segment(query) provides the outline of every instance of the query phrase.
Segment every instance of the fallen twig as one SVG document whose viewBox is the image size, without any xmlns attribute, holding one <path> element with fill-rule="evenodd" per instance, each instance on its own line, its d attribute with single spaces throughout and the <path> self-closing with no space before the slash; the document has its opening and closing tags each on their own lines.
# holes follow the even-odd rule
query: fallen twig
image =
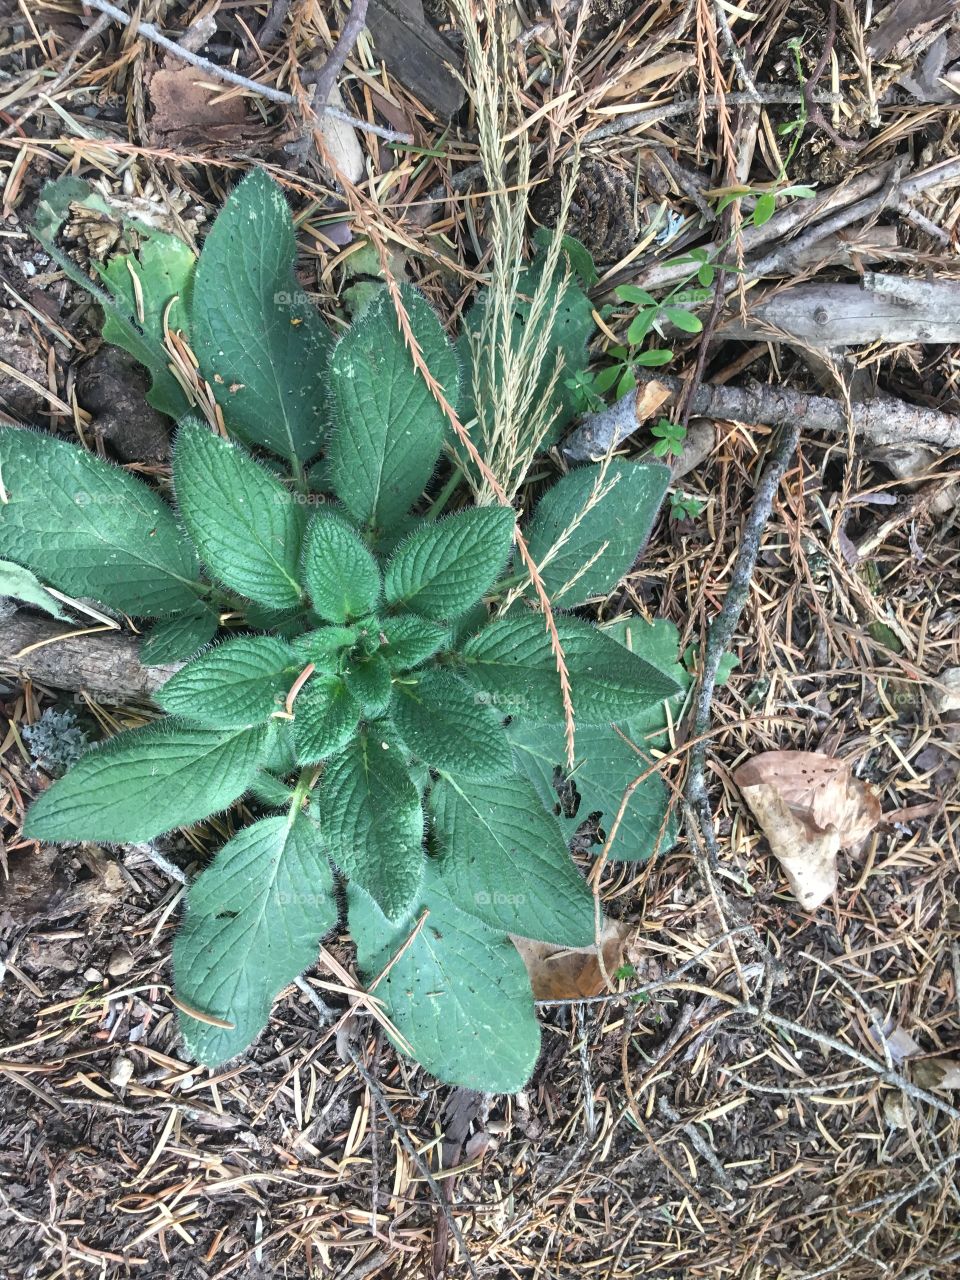
<svg viewBox="0 0 960 1280">
<path fill-rule="evenodd" d="M 798 443 L 803 417 L 798 414 L 791 419 L 773 448 L 757 486 L 749 514 L 745 523 L 729 584 L 720 612 L 711 624 L 705 641 L 702 665 L 695 699 L 691 732 L 696 741 L 690 753 L 684 796 L 694 813 L 709 852 L 715 840 L 705 776 L 707 741 L 711 720 L 711 707 L 720 663 L 729 646 L 746 604 L 763 534 L 770 516 L 775 495 Z"/>
<path fill-rule="evenodd" d="M 320 115 L 328 107 L 337 85 L 337 80 L 347 58 L 352 51 L 364 27 L 369 0 L 352 0 L 351 7 L 334 47 L 320 66 L 307 66 L 300 74 L 301 84 L 312 87 L 307 104 L 307 117 Z M 291 167 L 296 171 L 305 163 L 313 135 L 313 129 L 307 126 L 296 144 L 288 148 L 291 158 Z"/>
<path fill-rule="evenodd" d="M 691 416 L 771 426 L 800 422 L 808 429 L 843 435 L 848 428 L 845 406 L 838 399 L 809 395 L 780 386 L 757 385 L 742 387 L 704 383 L 697 390 L 690 405 Z M 905 439 L 942 451 L 960 448 L 960 416 L 910 404 L 890 396 L 882 395 L 852 406 L 851 421 L 854 431 L 876 445 L 902 443 Z M 571 463 L 599 458 L 640 428 L 646 420 L 642 410 L 644 388 L 653 381 L 667 388 L 675 399 L 683 392 L 683 380 L 660 373 L 641 378 L 636 392 L 601 412 L 587 417 L 566 441 L 563 452 Z"/>
</svg>

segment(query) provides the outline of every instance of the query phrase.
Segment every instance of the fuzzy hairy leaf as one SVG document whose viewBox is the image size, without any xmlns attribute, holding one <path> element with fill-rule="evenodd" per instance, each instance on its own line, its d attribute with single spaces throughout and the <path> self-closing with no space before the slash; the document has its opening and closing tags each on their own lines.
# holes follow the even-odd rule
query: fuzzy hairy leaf
<svg viewBox="0 0 960 1280">
<path fill-rule="evenodd" d="M 300 670 L 294 651 L 281 640 L 268 636 L 242 636 L 226 641 L 196 658 L 167 681 L 154 696 L 156 702 L 170 713 L 209 727 L 221 729 L 241 728 L 264 722 L 276 711 L 282 710 L 285 696 Z"/>
<path fill-rule="evenodd" d="M 581 604 L 592 597 L 609 593 L 632 566 L 639 550 L 647 539 L 670 482 L 670 469 L 664 465 L 611 461 L 601 482 L 599 466 L 582 467 L 568 473 L 541 498 L 527 533 L 529 549 L 538 565 L 582 513 L 596 487 L 607 492 L 584 515 L 557 552 L 539 571 L 552 603 L 565 608 Z"/>
<path fill-rule="evenodd" d="M 432 474 L 441 449 L 445 419 L 424 378 L 414 364 L 389 297 L 384 290 L 334 348 L 329 366 L 334 426 L 328 450 L 330 479 L 336 495 L 358 523 L 373 532 L 387 531 L 399 521 L 420 496 Z M 457 362 L 435 314 L 420 295 L 405 287 L 401 294 L 428 368 L 451 400 L 455 400 L 458 381 Z"/>
<path fill-rule="evenodd" d="M 511 549 L 516 517 L 510 507 L 487 507 L 466 510 L 424 527 L 402 543 L 387 568 L 385 575 L 385 599 L 390 604 L 399 605 L 429 619 L 442 621 L 454 618 L 465 612 L 487 591 L 502 571 Z"/>
<path fill-rule="evenodd" d="M 276 809 L 288 809 L 293 797 L 293 789 L 269 772 L 261 769 L 256 774 L 249 787 L 249 794 L 265 807 Z"/>
<path fill-rule="evenodd" d="M 645 745 L 642 734 L 635 735 L 635 727 L 628 721 L 617 726 L 630 742 L 624 741 L 612 725 L 579 725 L 575 738 L 575 769 L 569 781 L 579 799 L 574 813 L 566 809 L 559 792 L 567 801 L 565 729 L 562 724 L 515 723 L 508 731 L 522 769 L 535 787 L 544 806 L 556 815 L 568 840 L 592 814 L 600 814 L 601 839 L 608 835 L 629 785 L 652 766 L 652 757 L 633 751 L 630 741 L 642 749 Z M 607 855 L 611 861 L 642 861 L 673 844 L 676 837 L 675 823 L 667 818 L 668 794 L 662 778 L 654 771 L 633 790 Z"/>
<path fill-rule="evenodd" d="M 322 761 L 345 746 L 356 729 L 361 715 L 361 705 L 340 676 L 317 674 L 313 675 L 298 695 L 294 705 L 294 734 L 298 759 L 303 764 L 313 764 Z"/>
<path fill-rule="evenodd" d="M 281 990 L 315 961 L 321 938 L 337 924 L 337 910 L 330 869 L 324 854 L 318 829 L 302 814 L 265 818 L 242 830 L 219 851 L 211 865 L 189 887 L 184 919 L 173 949 L 176 991 L 182 1003 L 199 1012 L 233 1024 L 232 1030 L 199 1020 L 180 1009 L 179 1020 L 186 1048 L 194 1059 L 214 1067 L 244 1050 L 267 1024 L 272 1003 Z"/>
<path fill-rule="evenodd" d="M 368 892 L 389 919 L 400 919 L 410 907 L 420 885 L 424 864 L 423 847 L 424 822 L 419 793 L 402 762 L 395 744 L 385 738 L 383 724 L 374 723 L 356 735 L 342 753 L 327 764 L 317 802 L 329 854 L 348 876 Z"/>
<path fill-rule="evenodd" d="M 304 524 L 303 508 L 294 502 L 279 480 L 258 464 L 242 448 L 220 438 L 195 420 L 184 424 L 176 439 L 173 470 L 178 504 L 188 530 L 210 572 L 229 587 L 260 604 L 276 608 L 291 608 L 302 600 L 298 572 Z"/>
<path fill-rule="evenodd" d="M 27 838 L 51 842 L 80 841 L 132 842 L 150 839 L 172 829 L 187 826 L 229 806 L 245 792 L 263 756 L 269 727 L 223 731 L 192 727 L 172 718 L 121 734 L 100 747 L 93 748 L 33 803 L 22 831 Z"/>
<path fill-rule="evenodd" d="M 347 684 L 354 696 L 362 706 L 364 714 L 368 717 L 383 715 L 391 702 L 393 691 L 390 669 L 385 660 L 377 654 L 358 661 L 352 661 L 345 673 Z"/>
<path fill-rule="evenodd" d="M 326 626 L 302 633 L 291 641 L 292 646 L 305 662 L 313 662 L 319 671 L 331 672 L 339 668 L 340 656 L 357 642 L 358 630 L 355 626 Z"/>
<path fill-rule="evenodd" d="M 578 726 L 575 742 L 577 759 L 572 777 L 566 782 L 564 726 L 560 723 L 543 725 L 515 722 L 508 731 L 520 765 L 549 811 L 559 811 L 558 820 L 567 840 L 591 814 L 600 814 L 600 830 L 606 835 L 612 827 L 629 786 L 654 763 L 650 750 L 666 748 L 667 705 L 674 720 L 679 716 L 690 677 L 676 661 L 679 638 L 675 626 L 663 619 L 649 625 L 634 617 L 606 631 L 677 681 L 680 691 L 664 704 L 658 703 L 616 724 Z M 640 861 L 672 846 L 676 838 L 676 820 L 669 812 L 669 793 L 660 775 L 654 771 L 632 791 L 607 855 L 612 861 Z M 579 801 L 572 813 L 571 787 Z M 639 755 L 630 743 L 641 749 Z"/>
<path fill-rule="evenodd" d="M 190 609 L 171 618 L 162 620 L 154 625 L 140 646 L 141 661 L 147 666 L 162 665 L 191 658 L 199 649 L 211 641 L 218 630 L 219 620 L 215 611 L 202 604 L 197 604 Z"/>
<path fill-rule="evenodd" d="M 398 731 L 409 749 L 425 763 L 467 778 L 502 778 L 514 770 L 512 753 L 498 714 L 478 699 L 478 695 L 462 681 L 447 673 L 427 669 L 416 679 L 397 683 L 391 713 Z"/>
<path fill-rule="evenodd" d="M 322 443 L 321 407 L 324 401 L 331 337 L 293 274 L 296 248 L 292 219 L 282 191 L 262 170 L 254 169 L 233 191 L 206 238 L 196 271 L 190 327 L 191 339 L 204 378 L 210 383 L 229 429 L 246 442 L 261 445 L 282 456 L 304 462 L 318 453 Z"/>
<path fill-rule="evenodd" d="M 504 712 L 519 719 L 546 722 L 563 722 L 563 704 L 555 662 L 542 615 L 527 613 L 498 619 L 462 646 L 463 674 L 477 691 Z M 554 618 L 570 677 L 576 724 L 604 724 L 614 717 L 639 711 L 677 692 L 677 683 L 653 664 L 630 652 L 591 625 L 576 618 L 561 616 Z"/>
<path fill-rule="evenodd" d="M 171 509 L 141 480 L 65 441 L 23 428 L 0 428 L 0 468 L 6 500 L 0 504 L 0 554 L 26 566 L 54 587 L 73 596 L 87 596 L 135 616 L 157 617 L 189 609 L 197 602 L 199 566 L 193 549 L 178 527 Z"/>
<path fill-rule="evenodd" d="M 440 867 L 445 887 L 461 909 L 500 931 L 575 948 L 592 944 L 595 930 L 594 897 L 573 863 L 557 821 L 542 808 L 536 791 L 527 779 L 514 777 L 482 783 L 444 776 L 433 786 L 429 801 L 440 852 Z"/>
<path fill-rule="evenodd" d="M 387 1015 L 408 1044 L 419 1063 L 445 1083 L 492 1093 L 513 1093 L 525 1087 L 539 1056 L 540 1034 L 526 969 L 511 941 L 454 905 L 431 859 L 414 910 L 393 926 L 369 897 L 352 885 L 348 889 L 349 924 L 357 946 L 358 967 L 365 981 L 371 982 L 391 966 L 374 991 L 385 1002 Z M 411 934 L 425 910 L 427 917 L 410 942 Z"/>
<path fill-rule="evenodd" d="M 381 620 L 381 630 L 386 641 L 381 653 L 393 671 L 404 671 L 415 667 L 438 651 L 449 639 L 449 630 L 445 627 L 410 613 L 404 613 Z"/>
<path fill-rule="evenodd" d="M 317 511 L 308 529 L 303 561 L 304 580 L 315 611 L 322 618 L 332 623 L 340 623 L 372 613 L 379 599 L 381 587 L 380 573 L 375 559 L 356 533 L 343 521 L 324 511 Z"/>
<path fill-rule="evenodd" d="M 11 561 L 0 560 L 0 598 L 8 597 L 39 608 L 58 620 L 66 621 L 67 617 L 56 597 L 51 594 L 31 571 Z"/>
</svg>

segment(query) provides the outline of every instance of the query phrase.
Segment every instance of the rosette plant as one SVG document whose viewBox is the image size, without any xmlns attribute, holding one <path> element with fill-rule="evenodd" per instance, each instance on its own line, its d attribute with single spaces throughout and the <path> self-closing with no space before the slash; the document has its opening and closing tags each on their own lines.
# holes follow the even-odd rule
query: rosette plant
<svg viewBox="0 0 960 1280">
<path fill-rule="evenodd" d="M 142 842 L 231 809 L 235 832 L 190 885 L 172 962 L 185 1049 L 210 1066 L 240 1053 L 266 1026 L 276 994 L 316 960 L 319 943 L 344 921 L 357 949 L 357 969 L 379 1001 L 397 1044 L 444 1081 L 497 1092 L 522 1088 L 538 1059 L 539 1033 L 529 981 L 511 935 L 581 948 L 595 936 L 595 898 L 567 849 L 571 831 L 595 809 L 612 820 L 623 789 L 623 765 L 610 765 L 615 721 L 637 740 L 662 724 L 662 703 L 680 688 L 669 635 L 643 626 L 649 657 L 623 631 L 605 632 L 573 610 L 613 587 L 635 559 L 665 492 L 669 472 L 659 465 L 612 463 L 598 492 L 595 466 L 569 473 L 544 494 L 526 527 L 526 540 L 550 597 L 576 724 L 581 814 L 560 803 L 568 715 L 547 619 L 515 553 L 515 511 L 498 505 L 422 515 L 449 425 L 409 349 L 393 300 L 384 289 L 335 343 L 292 276 L 295 248 L 289 211 L 278 187 L 256 171 L 236 188 L 207 237 L 199 261 L 150 237 L 124 263 L 102 269 L 112 339 L 134 348 L 154 374 L 151 399 L 177 419 L 169 499 L 141 479 L 68 441 L 23 428 L 0 431 L 0 554 L 56 588 L 148 625 L 144 662 L 181 664 L 154 696 L 164 715 L 94 747 L 34 801 L 23 834 L 40 841 Z M 404 287 L 401 303 L 430 373 L 451 400 L 457 396 L 458 363 L 436 316 L 420 295 Z M 613 856 L 644 857 L 667 824 L 662 786 L 655 776 L 639 792 Z M 166 355 L 173 313 L 220 412 L 200 418 Z M 627 779 L 643 767 L 628 751 Z"/>
</svg>

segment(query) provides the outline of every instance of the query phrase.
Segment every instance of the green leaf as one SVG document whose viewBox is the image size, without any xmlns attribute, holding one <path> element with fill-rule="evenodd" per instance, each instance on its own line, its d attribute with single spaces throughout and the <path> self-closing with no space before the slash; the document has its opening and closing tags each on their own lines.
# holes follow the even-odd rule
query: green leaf
<svg viewBox="0 0 960 1280">
<path fill-rule="evenodd" d="M 355 645 L 358 638 L 358 628 L 354 626 L 328 626 L 302 633 L 291 641 L 292 647 L 305 663 L 313 662 L 319 671 L 331 672 L 338 669 L 341 654 Z"/>
<path fill-rule="evenodd" d="M 627 341 L 634 346 L 641 344 L 652 329 L 659 314 L 659 308 L 655 306 L 640 311 L 628 327 L 627 334 Z"/>
<path fill-rule="evenodd" d="M 590 598 L 609 594 L 632 565 L 648 536 L 670 483 L 671 472 L 667 466 L 612 460 L 601 480 L 602 466 L 578 467 L 559 480 L 540 500 L 526 535 L 530 551 L 538 566 L 586 508 L 594 491 L 605 495 L 589 509 L 552 558 L 540 570 L 550 600 L 563 607 L 577 606 Z"/>
<path fill-rule="evenodd" d="M 261 769 L 250 783 L 249 794 L 265 807 L 275 809 L 288 809 L 293 798 L 294 792 L 292 788 L 277 778 L 271 773 Z"/>
<path fill-rule="evenodd" d="M 482 779 L 501 778 L 513 772 L 514 766 L 511 750 L 501 724 L 502 712 L 498 714 L 464 683 L 448 673 L 427 670 L 416 680 L 397 682 L 392 714 L 397 730 L 410 750 L 423 762 L 466 778 Z"/>
<path fill-rule="evenodd" d="M 242 830 L 220 850 L 212 863 L 188 889 L 185 916 L 173 949 L 176 992 L 182 1003 L 199 1012 L 233 1024 L 233 1029 L 215 1026 L 180 1011 L 179 1021 L 189 1056 L 208 1066 L 215 1066 L 244 1050 L 267 1024 L 272 1003 L 281 990 L 316 960 L 320 939 L 336 925 L 338 914 L 330 871 L 316 827 L 304 815 L 267 817 Z"/>
<path fill-rule="evenodd" d="M 565 731 L 561 723 L 550 725 L 513 724 L 508 731 L 520 765 L 550 812 L 555 813 L 567 840 L 590 815 L 599 813 L 602 832 L 609 833 L 629 785 L 654 763 L 650 752 L 667 748 L 665 705 L 657 704 L 617 725 L 578 726 L 575 739 L 576 759 L 572 776 L 567 781 Z M 654 771 L 632 791 L 609 851 L 610 860 L 644 860 L 657 851 L 670 848 L 676 839 L 676 822 L 672 815 L 668 817 L 669 797 L 663 778 Z M 679 717 L 690 678 L 677 661 L 679 638 L 676 628 L 664 618 L 650 624 L 636 618 L 629 618 L 607 629 L 605 633 L 635 651 L 675 681 L 681 690 L 667 702 L 674 722 Z M 559 802 L 558 786 L 568 803 L 571 784 L 580 800 L 574 813 Z M 631 742 L 641 749 L 641 755 L 634 751 Z"/>
<path fill-rule="evenodd" d="M 776 196 L 772 193 L 766 193 L 757 198 L 753 213 L 753 225 L 760 228 L 771 219 L 776 209 Z"/>
<path fill-rule="evenodd" d="M 285 697 L 300 669 L 294 651 L 281 640 L 268 636 L 242 636 L 227 641 L 196 658 L 164 684 L 154 696 L 156 702 L 168 712 L 205 726 L 219 729 L 242 728 L 265 722 L 274 712 L 282 710 Z"/>
<path fill-rule="evenodd" d="M 692 334 L 699 334 L 702 330 L 702 323 L 697 316 L 681 307 L 665 307 L 664 312 L 665 317 L 679 330 Z"/>
<path fill-rule="evenodd" d="M 658 367 L 670 363 L 674 357 L 674 353 L 672 349 L 655 348 L 639 354 L 632 360 L 632 364 L 641 367 Z"/>
<path fill-rule="evenodd" d="M 173 470 L 178 504 L 188 530 L 209 570 L 229 587 L 258 603 L 276 608 L 290 608 L 300 603 L 302 592 L 297 578 L 305 514 L 279 481 L 239 447 L 218 437 L 197 421 L 187 421 L 176 439 Z"/>
<path fill-rule="evenodd" d="M 140 480 L 70 443 L 26 429 L 0 427 L 0 554 L 28 567 L 42 579 L 70 596 L 89 596 L 114 609 L 144 617 L 161 616 L 192 608 L 203 588 L 196 580 L 200 571 L 192 548 L 181 532 L 170 508 Z"/>
<path fill-rule="evenodd" d="M 567 258 L 573 271 L 584 285 L 591 287 L 599 282 L 599 275 L 591 254 L 584 244 L 574 236 L 564 234 L 561 239 L 561 251 Z M 538 227 L 533 234 L 534 243 L 544 251 L 548 249 L 556 232 L 546 227 Z"/>
<path fill-rule="evenodd" d="M 399 605 L 432 620 L 447 620 L 461 615 L 486 592 L 503 570 L 511 548 L 515 526 L 515 512 L 506 506 L 468 509 L 421 529 L 401 544 L 385 573 L 385 598 L 388 604 Z"/>
<path fill-rule="evenodd" d="M 659 305 L 656 298 L 649 292 L 639 287 L 630 285 L 620 285 L 615 290 L 616 296 L 622 301 L 629 303 L 655 308 Z"/>
<path fill-rule="evenodd" d="M 81 841 L 131 842 L 147 840 L 171 829 L 188 826 L 228 807 L 242 795 L 255 775 L 264 751 L 269 727 L 244 730 L 222 731 L 194 727 L 172 719 L 164 719 L 142 728 L 131 730 L 88 752 L 32 804 L 22 831 L 26 838 L 52 842 Z"/>
<path fill-rule="evenodd" d="M 66 621 L 67 617 L 56 598 L 43 585 L 31 571 L 11 561 L 0 560 L 0 597 L 8 597 L 39 608 L 58 620 Z"/>
<path fill-rule="evenodd" d="M 317 511 L 308 529 L 303 565 L 304 578 L 314 609 L 319 616 L 332 623 L 340 623 L 372 613 L 379 599 L 381 586 L 379 569 L 371 553 L 356 534 L 345 522 L 324 511 Z"/>
<path fill-rule="evenodd" d="M 559 678 L 543 615 L 530 613 L 502 618 L 465 643 L 462 650 L 463 673 L 472 685 L 503 711 L 519 718 L 550 723 L 563 721 L 564 715 Z M 676 682 L 644 659 L 629 652 L 589 624 L 573 617 L 554 617 L 571 683 L 576 725 L 604 723 L 663 700 L 677 691 Z"/>
<path fill-rule="evenodd" d="M 206 605 L 198 604 L 192 608 L 169 619 L 165 619 L 155 624 L 140 646 L 140 657 L 143 664 L 149 666 L 161 665 L 191 658 L 203 646 L 213 639 L 218 629 L 219 621 L 218 615 Z"/>
<path fill-rule="evenodd" d="M 504 932 L 571 947 L 589 946 L 595 938 L 595 911 L 593 894 L 575 867 L 557 821 L 543 809 L 536 791 L 529 781 L 518 776 L 487 783 L 444 777 L 433 786 L 429 799 L 439 850 L 439 868 L 446 890 L 461 909 Z"/>
<path fill-rule="evenodd" d="M 138 253 L 117 254 L 104 266 L 97 265 L 98 273 L 117 301 L 117 307 L 105 310 L 102 334 L 104 340 L 129 352 L 150 371 L 152 384 L 146 398 L 153 407 L 176 420 L 187 414 L 192 406 L 178 381 L 170 371 L 170 355 L 164 343 L 164 317 L 170 330 L 179 330 L 189 337 L 187 302 L 191 289 L 196 260 L 192 249 L 176 236 L 154 230 L 143 239 Z"/>
<path fill-rule="evenodd" d="M 386 976 L 370 990 L 386 1004 L 386 1013 L 420 1064 L 443 1082 L 485 1092 L 512 1093 L 525 1087 L 539 1056 L 540 1035 L 527 973 L 515 947 L 504 937 L 452 903 L 431 860 L 428 864 L 417 910 L 395 926 L 390 924 L 369 897 L 351 885 L 348 889 L 349 924 L 357 946 L 357 965 L 365 981 L 372 983 L 390 966 Z M 417 921 L 425 910 L 429 914 L 411 940 Z"/>
<path fill-rule="evenodd" d="M 152 384 L 147 400 L 159 410 L 177 419 L 190 410 L 190 402 L 169 368 L 170 355 L 163 343 L 163 314 L 175 294 L 182 300 L 169 308 L 170 328 L 187 329 L 183 301 L 189 293 L 194 262 L 193 252 L 178 238 L 161 233 L 134 218 L 123 216 L 124 227 L 134 229 L 141 242 L 139 258 L 134 254 L 117 254 L 105 268 L 96 266 L 107 288 L 103 289 L 60 250 L 56 242 L 59 231 L 71 215 L 71 207 L 77 205 L 116 222 L 117 210 L 86 182 L 68 176 L 45 184 L 38 203 L 33 233 L 68 278 L 94 296 L 104 311 L 104 339 L 130 352 L 150 372 Z M 131 270 L 137 274 L 143 305 L 143 321 L 139 319 Z"/>
<path fill-rule="evenodd" d="M 261 169 L 254 169 L 233 191 L 205 240 L 196 272 L 190 328 L 192 344 L 204 378 L 210 383 L 229 429 L 246 442 L 261 445 L 282 456 L 304 462 L 318 453 L 322 443 L 322 406 L 325 400 L 330 336 L 293 274 L 296 246 L 291 215 L 281 190 Z"/>
<path fill-rule="evenodd" d="M 419 793 L 402 763 L 396 745 L 383 736 L 383 724 L 374 723 L 358 734 L 341 754 L 327 764 L 318 798 L 319 813 L 330 856 L 346 874 L 368 892 L 389 919 L 400 919 L 413 903 L 421 881 L 424 862 L 422 845 L 424 825 Z"/>
<path fill-rule="evenodd" d="M 576 377 L 586 369 L 588 362 L 588 345 L 596 330 L 592 302 L 574 279 L 568 279 L 563 287 L 565 265 L 561 260 L 549 286 L 547 305 L 541 310 L 536 332 L 536 342 L 542 342 L 545 355 L 539 367 L 532 397 L 534 404 L 548 400 L 548 414 L 552 423 L 542 444 L 546 447 L 555 440 L 579 411 L 579 394 Z M 459 417 L 465 423 L 476 416 L 482 425 L 472 431 L 476 439 L 491 438 L 494 433 L 494 424 L 485 420 L 491 411 L 483 390 L 504 378 L 503 355 L 487 346 L 475 353 L 473 342 L 482 332 L 489 291 L 483 290 L 464 317 L 463 329 L 456 346 L 467 371 Z M 511 345 L 515 350 L 524 339 L 524 329 L 530 324 L 531 304 L 522 296 L 517 301 L 510 331 Z M 546 267 L 543 254 L 521 275 L 518 288 L 521 295 L 532 295 Z M 563 291 L 551 320 L 552 304 L 562 286 Z M 447 443 L 456 448 L 457 442 L 449 431 Z M 562 365 L 558 381 L 551 387 L 561 359 Z M 475 396 L 475 385 L 482 392 L 478 403 Z"/>
<path fill-rule="evenodd" d="M 621 373 L 623 367 L 620 363 L 611 365 L 597 373 L 593 378 L 592 389 L 597 395 L 604 395 L 613 387 Z"/>
<path fill-rule="evenodd" d="M 366 658 L 352 661 L 344 673 L 349 689 L 361 705 L 365 716 L 370 717 L 382 715 L 390 704 L 393 690 L 390 668 L 384 659 L 377 654 Z"/>
<path fill-rule="evenodd" d="M 294 733 L 298 760 L 303 764 L 316 764 L 338 751 L 347 744 L 357 727 L 361 714 L 361 705 L 341 677 L 320 674 L 313 676 L 299 693 L 294 704 Z"/>
<path fill-rule="evenodd" d="M 334 427 L 328 450 L 330 479 L 335 493 L 360 526 L 374 533 L 390 530 L 419 498 L 433 472 L 441 448 L 446 419 L 406 346 L 390 297 L 384 292 L 362 315 L 337 345 L 331 358 L 329 378 Z M 455 401 L 458 383 L 457 362 L 435 314 L 420 295 L 405 287 L 402 298 L 427 366 L 442 387 L 448 400 Z"/>
<path fill-rule="evenodd" d="M 575 768 L 568 782 L 564 725 L 516 723 L 507 730 L 521 767 L 550 813 L 556 814 L 567 840 L 571 839 L 579 826 L 593 814 L 599 814 L 601 832 L 609 834 L 628 786 L 654 763 L 648 754 L 637 754 L 612 725 L 578 725 L 575 737 Z M 667 820 L 668 794 L 662 778 L 654 771 L 633 790 L 608 854 L 611 861 L 645 860 L 659 849 L 668 849 L 676 839 L 675 822 Z M 558 793 L 558 787 L 567 798 L 571 782 L 580 801 L 574 811 L 565 811 Z M 617 727 L 639 748 L 647 745 L 628 720 Z"/>
<path fill-rule="evenodd" d="M 546 357 L 541 366 L 534 393 L 535 402 L 546 398 L 559 361 L 562 357 L 562 373 L 567 376 L 586 368 L 589 360 L 588 347 L 596 331 L 592 301 L 573 279 L 564 280 L 564 265 L 561 260 L 554 274 L 550 287 L 553 292 L 563 290 L 546 338 Z M 565 384 L 562 376 L 552 393 L 553 422 L 543 447 L 555 440 L 576 414 L 576 396 Z M 521 277 L 519 288 L 523 294 L 532 294 L 544 270 L 545 260 L 541 256 Z M 532 305 L 522 300 L 516 308 L 523 328 L 529 325 Z M 539 330 L 546 325 L 550 312 L 549 306 L 540 320 Z"/>
<path fill-rule="evenodd" d="M 438 651 L 450 638 L 450 631 L 445 627 L 411 613 L 404 613 L 381 620 L 381 630 L 386 642 L 381 652 L 391 669 L 395 671 L 404 671 L 415 667 Z"/>
<path fill-rule="evenodd" d="M 293 772 L 298 765 L 294 739 L 293 722 L 285 719 L 271 722 L 270 731 L 265 741 L 263 754 L 259 762 L 262 770 L 267 770 L 279 776 L 284 777 Z"/>
</svg>

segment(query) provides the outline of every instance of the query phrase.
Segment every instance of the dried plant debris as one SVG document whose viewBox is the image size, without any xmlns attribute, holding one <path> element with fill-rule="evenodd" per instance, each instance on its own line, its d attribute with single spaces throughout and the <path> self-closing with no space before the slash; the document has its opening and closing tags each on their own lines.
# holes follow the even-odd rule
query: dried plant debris
<svg viewBox="0 0 960 1280">
<path fill-rule="evenodd" d="M 608 265 L 621 259 L 632 249 L 637 237 L 634 187 L 629 179 L 619 169 L 596 157 L 585 157 L 581 163 L 574 186 L 566 229 L 567 233 L 582 243 L 589 251 L 598 265 Z M 555 227 L 562 207 L 564 184 L 570 180 L 564 169 L 558 169 L 549 179 L 534 189 L 530 202 L 531 213 L 540 224 L 551 229 Z"/>
<path fill-rule="evenodd" d="M 153 110 L 150 120 L 151 139 L 155 145 L 164 146 L 173 144 L 209 146 L 218 142 L 237 142 L 250 132 L 253 125 L 243 96 L 215 84 L 199 69 L 175 64 L 155 71 L 149 81 L 149 92 Z"/>
<path fill-rule="evenodd" d="M 837 856 L 840 849 L 855 849 L 881 820 L 880 803 L 873 788 L 853 776 L 849 763 L 815 752 L 771 751 L 756 756 L 734 772 L 734 779 L 785 872 L 793 894 L 804 909 L 813 911 L 836 892 L 838 881 Z"/>
<path fill-rule="evenodd" d="M 540 1000 L 571 1000 L 597 995 L 607 989 L 608 982 L 623 962 L 627 943 L 633 932 L 632 927 L 621 922 L 607 919 L 601 925 L 599 952 L 596 945 L 582 948 L 561 948 L 545 943 L 519 938 L 512 939 L 525 964 L 535 997 Z"/>
</svg>

